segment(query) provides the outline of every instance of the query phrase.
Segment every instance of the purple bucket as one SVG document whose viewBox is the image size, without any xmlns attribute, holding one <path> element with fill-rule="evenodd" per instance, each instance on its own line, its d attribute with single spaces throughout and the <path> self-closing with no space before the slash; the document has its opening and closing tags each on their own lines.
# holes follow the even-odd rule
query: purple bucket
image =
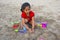
<svg viewBox="0 0 60 40">
<path fill-rule="evenodd" d="M 47 22 L 42 22 L 42 28 L 45 29 L 47 28 Z"/>
<path fill-rule="evenodd" d="M 19 30 L 20 33 L 26 33 L 27 31 L 27 30 L 24 26 L 22 30 Z"/>
<path fill-rule="evenodd" d="M 19 30 L 20 33 L 26 33 L 26 30 Z"/>
</svg>

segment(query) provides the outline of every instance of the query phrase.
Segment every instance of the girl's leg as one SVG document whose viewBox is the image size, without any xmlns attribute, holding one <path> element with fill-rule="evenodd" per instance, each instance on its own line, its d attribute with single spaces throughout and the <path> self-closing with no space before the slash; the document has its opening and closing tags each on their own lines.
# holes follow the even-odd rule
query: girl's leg
<svg viewBox="0 0 60 40">
<path fill-rule="evenodd" d="M 37 27 L 37 23 L 35 21 L 34 24 L 34 28 Z M 32 22 L 28 22 L 31 24 L 32 26 Z"/>
<path fill-rule="evenodd" d="M 37 23 L 35 21 L 34 23 L 34 28 L 38 27 L 37 26 Z M 32 26 L 32 22 L 33 21 L 29 22 Z M 34 32 L 34 29 L 32 29 L 32 32 Z"/>
</svg>

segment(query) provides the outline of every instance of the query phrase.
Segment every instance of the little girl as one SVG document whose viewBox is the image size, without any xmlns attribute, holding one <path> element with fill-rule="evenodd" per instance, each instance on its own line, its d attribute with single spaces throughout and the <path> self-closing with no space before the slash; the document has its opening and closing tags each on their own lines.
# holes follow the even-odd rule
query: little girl
<svg viewBox="0 0 60 40">
<path fill-rule="evenodd" d="M 36 26 L 34 25 L 36 23 L 34 22 L 34 16 L 35 16 L 33 11 L 31 10 L 31 7 L 29 3 L 26 2 L 26 3 L 23 3 L 21 7 L 21 12 L 23 13 L 21 14 L 22 21 L 21 22 L 22 22 L 22 25 L 24 25 L 26 27 L 26 29 L 28 29 L 29 32 L 31 33 L 31 32 L 34 32 L 34 27 Z M 29 25 L 31 25 L 29 26 Z M 30 26 L 31 26 L 31 27 Z"/>
</svg>

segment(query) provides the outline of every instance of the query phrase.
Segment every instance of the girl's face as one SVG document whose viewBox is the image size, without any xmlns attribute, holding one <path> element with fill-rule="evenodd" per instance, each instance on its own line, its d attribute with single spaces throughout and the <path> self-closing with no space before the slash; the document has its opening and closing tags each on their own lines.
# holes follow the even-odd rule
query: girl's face
<svg viewBox="0 0 60 40">
<path fill-rule="evenodd" d="M 27 14 L 30 12 L 30 7 L 28 5 L 23 11 Z"/>
</svg>

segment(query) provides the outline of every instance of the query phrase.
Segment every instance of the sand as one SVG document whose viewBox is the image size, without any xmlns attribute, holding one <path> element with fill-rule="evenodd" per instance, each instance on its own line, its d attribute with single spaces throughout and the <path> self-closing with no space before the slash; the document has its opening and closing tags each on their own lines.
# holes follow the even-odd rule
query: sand
<svg viewBox="0 0 60 40">
<path fill-rule="evenodd" d="M 46 0 L 47 1 L 42 0 L 38 1 L 40 0 L 36 1 L 38 0 L 34 1 L 36 0 L 31 1 L 25 0 L 29 2 L 31 2 L 32 9 L 35 13 L 35 21 L 41 21 L 39 22 L 47 21 L 48 23 L 47 29 L 40 29 L 39 27 L 35 29 L 35 33 L 31 34 L 28 32 L 24 34 L 18 33 L 20 32 L 16 33 L 13 31 L 11 22 L 20 21 L 22 20 L 20 20 L 21 16 L 20 18 L 21 13 L 20 8 L 21 5 L 19 4 L 23 4 L 21 3 L 26 2 L 22 0 L 15 1 L 17 0 L 13 1 L 15 0 L 1 0 L 0 3 L 0 40 L 60 40 L 60 4 L 59 6 L 60 0 L 48 0 L 50 1 Z M 35 2 L 37 3 L 34 3 Z"/>
</svg>

